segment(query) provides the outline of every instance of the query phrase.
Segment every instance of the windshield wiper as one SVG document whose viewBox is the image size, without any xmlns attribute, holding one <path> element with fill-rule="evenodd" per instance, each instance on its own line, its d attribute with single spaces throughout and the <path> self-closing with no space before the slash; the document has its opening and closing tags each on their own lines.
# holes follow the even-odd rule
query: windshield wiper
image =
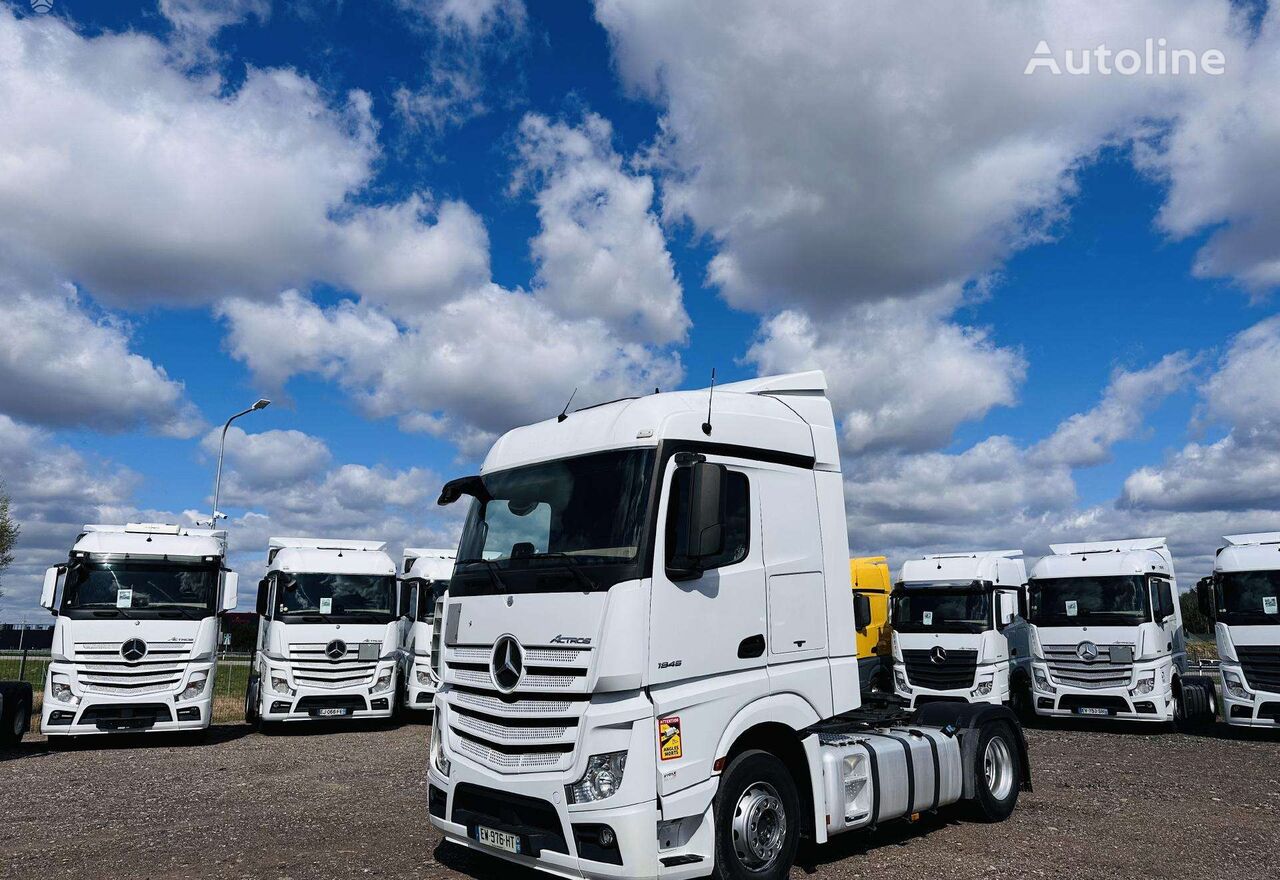
<svg viewBox="0 0 1280 880">
<path fill-rule="evenodd" d="M 581 561 L 568 553 L 557 551 L 549 551 L 532 554 L 524 559 L 556 559 L 564 562 L 563 568 L 571 573 L 577 581 L 585 587 L 588 592 L 596 590 L 596 584 L 581 569 Z"/>
<path fill-rule="evenodd" d="M 494 561 L 478 558 L 479 559 L 463 560 L 461 564 L 469 565 L 480 564 L 484 566 L 491 583 L 497 592 L 504 593 L 510 593 L 509 589 L 506 584 L 500 576 L 498 567 Z"/>
</svg>

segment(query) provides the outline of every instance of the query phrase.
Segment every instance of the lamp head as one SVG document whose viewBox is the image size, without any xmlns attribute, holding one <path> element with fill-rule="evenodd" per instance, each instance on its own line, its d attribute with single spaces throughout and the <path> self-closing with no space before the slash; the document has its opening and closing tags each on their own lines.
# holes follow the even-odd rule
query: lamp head
<svg viewBox="0 0 1280 880">
<path fill-rule="evenodd" d="M 265 408 L 270 405 L 271 401 L 265 398 L 257 400 L 252 406 L 251 409 L 254 410 L 260 410 Z"/>
</svg>

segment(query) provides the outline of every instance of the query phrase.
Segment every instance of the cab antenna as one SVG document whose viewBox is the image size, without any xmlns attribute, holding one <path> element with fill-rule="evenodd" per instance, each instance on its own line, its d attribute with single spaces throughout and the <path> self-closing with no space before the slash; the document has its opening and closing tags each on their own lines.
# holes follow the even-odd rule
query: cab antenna
<svg viewBox="0 0 1280 880">
<path fill-rule="evenodd" d="M 578 389 L 575 387 L 569 399 L 566 403 L 561 413 L 557 417 L 557 422 L 561 423 L 567 419 L 567 412 Z"/>
<path fill-rule="evenodd" d="M 702 430 L 704 434 L 710 436 L 712 433 L 711 417 L 716 373 L 714 366 L 711 372 L 711 382 L 709 390 L 708 403 L 708 410 L 707 421 L 702 424 Z"/>
</svg>

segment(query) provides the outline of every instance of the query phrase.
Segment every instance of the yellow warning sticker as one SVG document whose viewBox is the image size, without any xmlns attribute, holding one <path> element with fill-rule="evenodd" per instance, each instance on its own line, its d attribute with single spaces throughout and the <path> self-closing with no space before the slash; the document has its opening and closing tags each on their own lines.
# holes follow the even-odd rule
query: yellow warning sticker
<svg viewBox="0 0 1280 880">
<path fill-rule="evenodd" d="M 660 754 L 663 761 L 682 758 L 681 723 L 679 717 L 668 717 L 660 720 L 659 725 Z"/>
</svg>

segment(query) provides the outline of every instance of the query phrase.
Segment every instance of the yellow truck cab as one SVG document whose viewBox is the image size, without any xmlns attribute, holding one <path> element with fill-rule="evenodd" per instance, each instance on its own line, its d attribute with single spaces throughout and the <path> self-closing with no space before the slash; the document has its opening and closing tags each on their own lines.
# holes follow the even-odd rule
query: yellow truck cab
<svg viewBox="0 0 1280 880">
<path fill-rule="evenodd" d="M 882 660 L 890 655 L 890 638 L 887 627 L 889 596 L 892 589 L 890 571 L 886 557 L 882 556 L 854 558 L 850 559 L 851 589 L 867 597 L 870 608 L 870 622 L 864 627 L 857 630 L 857 653 L 862 691 L 868 691 L 873 684 L 883 690 L 888 687 L 882 677 Z"/>
</svg>

